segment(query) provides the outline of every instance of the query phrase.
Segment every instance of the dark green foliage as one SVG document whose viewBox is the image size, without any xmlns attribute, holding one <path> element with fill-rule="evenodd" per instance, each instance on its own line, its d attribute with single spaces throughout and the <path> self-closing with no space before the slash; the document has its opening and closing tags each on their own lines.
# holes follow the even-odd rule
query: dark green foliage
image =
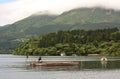
<svg viewBox="0 0 120 79">
<path fill-rule="evenodd" d="M 60 55 L 61 53 L 65 53 L 67 55 L 71 55 L 75 54 L 80 55 L 97 54 L 103 55 L 120 56 L 120 37 L 120 33 L 118 29 L 116 28 L 112 28 L 112 29 L 94 30 L 84 31 L 86 30 L 80 30 L 64 31 L 60 31 L 55 33 L 51 33 L 38 37 L 36 37 L 21 45 L 16 49 L 15 50 L 13 53 L 14 54 L 22 55 L 26 55 L 26 53 L 29 53 L 29 55 Z"/>
<path fill-rule="evenodd" d="M 9 25 L 3 26 L 5 27 L 0 27 L 0 48 L 4 48 L 8 51 L 11 45 L 13 49 L 18 46 L 18 43 L 23 43 L 21 42 L 25 41 L 33 36 L 36 36 L 46 34 L 53 32 L 57 32 L 61 30 L 74 30 L 78 29 L 85 30 L 92 30 L 101 29 L 117 27 L 119 30 L 120 28 L 120 11 L 116 11 L 111 9 L 105 9 L 96 7 L 94 8 L 81 8 L 70 10 L 72 11 L 64 12 L 63 14 L 59 15 L 51 15 L 47 14 L 41 15 L 33 15 L 22 20 Z M 88 40 L 87 38 L 92 41 L 92 39 L 88 37 L 85 38 L 85 36 L 79 36 L 81 37 L 73 36 L 69 37 L 66 35 L 65 37 L 63 36 L 59 37 L 60 41 L 63 42 L 73 42 L 74 39 L 78 39 L 83 38 L 87 41 Z M 86 41 L 82 40 L 77 40 L 74 42 L 79 42 L 83 43 Z M 12 45 L 11 44 L 15 41 L 16 44 Z M 66 38 L 67 39 L 63 41 L 62 38 L 65 38 Z M 67 40 L 71 38 L 73 38 L 73 40 Z M 118 36 L 116 34 L 116 36 L 113 34 L 114 37 Z M 118 38 L 115 39 L 119 39 L 119 36 Z M 99 39 L 96 40 L 99 41 Z M 9 45 L 6 44 L 10 43 L 9 44 Z M 104 38 L 104 35 L 103 36 Z M 23 41 L 20 41 L 21 40 Z M 54 46 L 54 43 L 53 44 Z"/>
</svg>

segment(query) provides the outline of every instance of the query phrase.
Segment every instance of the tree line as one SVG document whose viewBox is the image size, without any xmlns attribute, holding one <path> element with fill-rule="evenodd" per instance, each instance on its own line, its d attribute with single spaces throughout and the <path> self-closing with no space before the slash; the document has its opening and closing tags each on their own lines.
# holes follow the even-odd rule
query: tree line
<svg viewBox="0 0 120 79">
<path fill-rule="evenodd" d="M 120 56 L 120 33 L 118 29 L 116 28 L 110 28 L 106 29 L 90 30 L 87 31 L 83 30 L 78 30 L 64 31 L 60 31 L 52 33 L 47 34 L 42 36 L 36 37 L 33 38 L 26 42 L 22 44 L 17 48 L 13 51 L 13 54 L 22 55 L 45 55 L 52 56 L 50 55 L 56 56 L 60 55 L 62 53 L 66 54 L 68 56 L 75 54 L 78 55 L 98 54 L 103 55 Z"/>
</svg>

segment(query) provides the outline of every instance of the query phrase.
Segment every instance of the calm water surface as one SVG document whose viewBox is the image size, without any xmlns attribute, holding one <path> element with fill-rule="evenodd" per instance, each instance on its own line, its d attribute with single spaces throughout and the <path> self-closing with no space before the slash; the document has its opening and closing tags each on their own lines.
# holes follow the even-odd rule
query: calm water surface
<svg viewBox="0 0 120 79">
<path fill-rule="evenodd" d="M 27 60 L 25 56 L 21 56 L 7 55 L 0 55 L 0 79 L 120 79 L 120 57 L 106 57 L 108 58 L 108 62 L 106 63 L 101 63 L 100 60 L 101 57 L 73 57 L 75 56 L 68 57 L 70 56 L 62 57 L 56 56 L 48 57 L 46 56 L 42 57 L 42 60 L 45 61 L 78 61 L 79 63 L 79 65 L 77 66 L 53 66 L 55 67 L 49 66 L 51 67 L 43 66 L 35 67 L 29 66 L 30 62 L 33 61 L 37 61 L 37 58 L 39 57 L 32 56 L 34 57 L 29 57 Z"/>
</svg>

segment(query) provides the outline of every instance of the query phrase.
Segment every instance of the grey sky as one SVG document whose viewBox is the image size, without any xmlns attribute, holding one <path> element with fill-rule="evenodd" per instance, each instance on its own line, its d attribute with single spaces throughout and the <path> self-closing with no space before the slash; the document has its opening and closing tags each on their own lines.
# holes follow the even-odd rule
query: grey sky
<svg viewBox="0 0 120 79">
<path fill-rule="evenodd" d="M 50 13 L 59 14 L 65 11 L 67 11 L 74 8 L 83 7 L 92 7 L 99 6 L 107 8 L 111 8 L 113 9 L 120 10 L 120 0 L 15 0 L 11 2 L 1 3 L 0 4 L 0 25 L 3 25 L 13 23 L 17 21 L 26 17 L 30 16 L 30 15 L 40 11 L 46 11 Z"/>
</svg>

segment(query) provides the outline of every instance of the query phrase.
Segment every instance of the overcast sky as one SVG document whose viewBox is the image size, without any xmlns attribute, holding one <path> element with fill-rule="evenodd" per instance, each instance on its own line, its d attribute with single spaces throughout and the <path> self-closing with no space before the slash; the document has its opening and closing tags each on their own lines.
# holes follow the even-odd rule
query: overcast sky
<svg viewBox="0 0 120 79">
<path fill-rule="evenodd" d="M 107 8 L 112 8 L 118 10 L 120 10 L 120 0 L 0 0 L 0 26 L 13 23 L 19 20 L 29 16 L 32 14 L 37 13 L 35 12 L 46 11 L 50 13 L 59 14 L 65 11 L 67 11 L 74 8 L 83 7 L 90 7 L 101 6 Z"/>
</svg>

